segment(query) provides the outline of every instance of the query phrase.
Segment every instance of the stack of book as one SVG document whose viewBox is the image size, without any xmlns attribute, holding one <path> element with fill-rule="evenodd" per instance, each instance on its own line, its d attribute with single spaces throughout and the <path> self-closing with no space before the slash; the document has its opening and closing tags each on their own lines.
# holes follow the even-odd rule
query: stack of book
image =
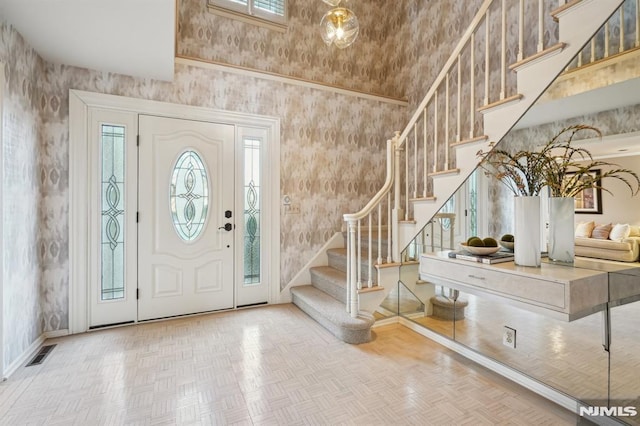
<svg viewBox="0 0 640 426">
<path fill-rule="evenodd" d="M 487 255 L 478 255 L 462 250 L 460 251 L 450 251 L 447 255 L 451 258 L 487 264 L 492 264 L 513 261 L 514 259 L 514 253 L 512 252 L 499 251 L 495 253 Z"/>
</svg>

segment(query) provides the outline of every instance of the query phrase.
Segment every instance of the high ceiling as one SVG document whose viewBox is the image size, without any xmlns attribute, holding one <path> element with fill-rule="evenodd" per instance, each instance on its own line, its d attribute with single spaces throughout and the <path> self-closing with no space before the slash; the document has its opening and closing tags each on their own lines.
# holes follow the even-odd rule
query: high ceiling
<svg viewBox="0 0 640 426">
<path fill-rule="evenodd" d="M 128 75 L 141 78 L 172 80 L 174 72 L 175 17 L 176 9 L 175 0 L 0 0 L 0 19 L 14 26 L 30 45 L 48 62 Z M 587 92 L 550 101 L 546 100 L 538 102 L 515 127 L 523 128 L 595 112 L 636 104 L 640 98 L 640 77 Z M 620 146 L 611 143 L 597 145 L 610 147 L 610 152 L 598 152 L 598 155 L 606 156 L 622 152 L 640 154 L 640 144 L 637 137 L 619 140 Z"/>
<path fill-rule="evenodd" d="M 0 0 L 0 18 L 15 27 L 43 59 L 53 63 L 70 65 L 102 71 L 114 72 L 137 77 L 172 81 L 174 68 L 175 18 L 175 0 Z"/>
</svg>

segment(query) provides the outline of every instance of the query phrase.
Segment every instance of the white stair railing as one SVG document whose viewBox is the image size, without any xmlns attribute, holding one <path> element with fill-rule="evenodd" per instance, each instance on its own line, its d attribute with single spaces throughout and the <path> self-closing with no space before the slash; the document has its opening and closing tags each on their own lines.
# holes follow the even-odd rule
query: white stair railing
<svg viewBox="0 0 640 426">
<path fill-rule="evenodd" d="M 595 35 L 586 46 L 568 66 L 567 71 L 575 70 L 619 55 L 636 49 L 640 48 L 640 0 L 626 0 L 620 8 Z M 632 32 L 628 32 L 628 28 L 633 28 Z"/>
<path fill-rule="evenodd" d="M 537 55 L 553 49 L 554 40 L 545 40 L 546 28 L 552 21 L 551 10 L 566 5 L 564 0 L 540 0 L 536 3 L 523 1 L 485 0 L 404 130 L 387 143 L 387 173 L 384 185 L 368 204 L 357 213 L 343 215 L 347 225 L 347 311 L 355 318 L 358 314 L 358 290 L 363 288 L 362 277 L 363 261 L 368 265 L 367 287 L 375 286 L 372 265 L 401 262 L 397 228 L 402 221 L 411 222 L 413 203 L 436 202 L 433 187 L 435 177 L 459 172 L 450 153 L 455 146 L 480 141 L 486 141 L 480 111 L 518 99 L 515 77 L 507 72 L 519 59 Z M 378 251 L 376 260 L 373 255 L 371 237 L 375 231 L 373 223 L 377 223 Z M 382 255 L 380 236 L 384 228 L 389 249 L 385 261 Z M 362 228 L 369 238 L 366 258 L 362 256 Z M 514 40 L 509 39 L 509 24 L 518 25 Z M 536 14 L 525 13 L 526 5 L 535 4 Z M 535 16 L 532 22 L 525 17 Z M 484 95 L 482 99 L 478 98 L 478 92 Z M 444 204 L 445 198 L 436 203 Z M 526 34 L 534 35 L 527 39 Z"/>
<path fill-rule="evenodd" d="M 372 236 L 375 231 L 377 235 L 377 264 L 384 263 L 382 243 L 386 232 L 387 246 L 387 253 L 386 263 L 392 263 L 391 253 L 392 227 L 387 225 L 391 223 L 390 217 L 392 210 L 391 190 L 394 182 L 394 155 L 395 149 L 394 140 L 388 140 L 387 145 L 387 156 L 386 179 L 382 188 L 360 212 L 353 214 L 345 214 L 344 218 L 347 224 L 347 310 L 354 318 L 358 314 L 358 303 L 357 290 L 363 288 L 361 275 L 362 269 L 362 221 L 366 219 L 367 223 L 366 231 L 368 235 L 368 274 L 367 287 L 373 287 L 373 265 Z M 377 223 L 377 228 L 373 228 L 372 223 Z"/>
</svg>

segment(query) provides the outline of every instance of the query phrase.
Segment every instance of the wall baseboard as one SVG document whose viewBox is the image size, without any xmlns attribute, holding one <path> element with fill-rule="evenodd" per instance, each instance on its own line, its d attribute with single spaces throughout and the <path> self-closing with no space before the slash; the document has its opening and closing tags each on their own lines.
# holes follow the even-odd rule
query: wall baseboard
<svg viewBox="0 0 640 426">
<path fill-rule="evenodd" d="M 4 370 L 2 376 L 3 380 L 6 380 L 22 366 L 24 365 L 27 360 L 34 356 L 46 338 L 44 334 L 42 334 L 16 359 Z"/>
<path fill-rule="evenodd" d="M 395 316 L 393 317 L 376 320 L 373 326 L 372 325 L 372 329 L 377 329 L 375 328 L 386 326 L 388 325 L 399 324 L 399 317 Z"/>
<path fill-rule="evenodd" d="M 311 284 L 311 279 L 309 271 L 311 267 L 328 265 L 328 256 L 326 252 L 328 249 L 344 247 L 344 238 L 341 232 L 336 232 L 316 253 L 301 269 L 291 280 L 285 287 L 280 290 L 280 299 L 275 303 L 291 303 L 292 299 L 290 291 L 292 287 Z"/>
<path fill-rule="evenodd" d="M 21 367 L 25 364 L 27 360 L 34 356 L 46 339 L 50 339 L 69 335 L 69 329 L 63 329 L 61 330 L 57 330 L 44 332 L 16 359 L 3 371 L 2 376 L 3 381 L 7 379 Z"/>
<path fill-rule="evenodd" d="M 67 336 L 70 334 L 68 329 L 63 329 L 59 330 L 49 331 L 43 333 L 44 338 L 47 339 L 51 339 L 60 337 Z"/>
</svg>

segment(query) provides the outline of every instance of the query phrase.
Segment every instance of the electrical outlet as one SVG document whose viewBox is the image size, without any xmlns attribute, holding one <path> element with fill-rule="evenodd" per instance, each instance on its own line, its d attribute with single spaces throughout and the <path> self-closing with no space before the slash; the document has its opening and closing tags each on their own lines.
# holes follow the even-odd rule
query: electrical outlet
<svg viewBox="0 0 640 426">
<path fill-rule="evenodd" d="M 512 328 L 505 326 L 504 325 L 503 334 L 503 343 L 504 345 L 514 349 L 516 348 L 516 330 Z"/>
</svg>

